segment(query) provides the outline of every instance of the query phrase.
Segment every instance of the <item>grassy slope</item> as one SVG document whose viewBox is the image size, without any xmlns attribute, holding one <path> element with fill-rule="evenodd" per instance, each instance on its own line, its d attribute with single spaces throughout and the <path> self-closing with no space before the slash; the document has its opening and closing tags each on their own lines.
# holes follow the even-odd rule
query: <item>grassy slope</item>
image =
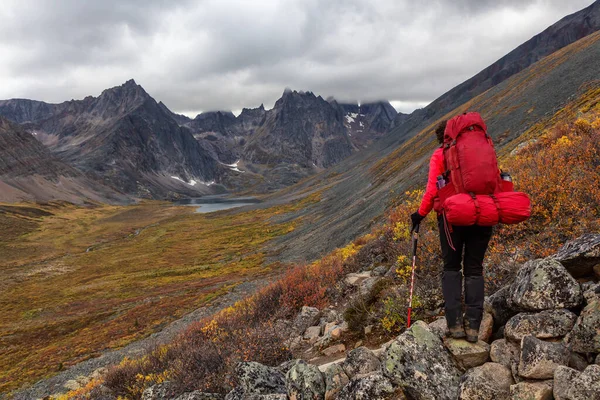
<svg viewBox="0 0 600 400">
<path fill-rule="evenodd" d="M 0 288 L 0 392 L 16 388 L 25 383 L 30 383 L 59 369 L 93 356 L 104 349 L 119 347 L 152 333 L 174 319 L 202 305 L 239 282 L 272 271 L 278 265 L 265 265 L 264 245 L 271 239 L 294 230 L 295 221 L 273 222 L 273 217 L 300 208 L 317 199 L 317 194 L 290 205 L 239 213 L 193 214 L 193 207 L 171 207 L 156 202 L 130 207 L 107 206 L 87 208 L 58 204 L 44 206 L 22 205 L 0 205 L 0 267 L 3 277 Z"/>
</svg>

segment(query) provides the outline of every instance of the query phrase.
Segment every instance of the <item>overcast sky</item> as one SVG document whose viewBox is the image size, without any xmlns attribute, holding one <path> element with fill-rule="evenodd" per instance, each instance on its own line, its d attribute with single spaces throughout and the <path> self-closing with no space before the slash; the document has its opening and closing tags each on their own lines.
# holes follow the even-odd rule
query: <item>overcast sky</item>
<svg viewBox="0 0 600 400">
<path fill-rule="evenodd" d="M 172 110 L 190 115 L 209 110 L 239 110 L 244 107 L 256 107 L 263 103 L 269 109 L 287 86 L 297 90 L 309 90 L 324 97 L 332 96 L 343 101 L 365 101 L 388 99 L 398 110 L 407 112 L 427 104 L 445 92 L 473 75 L 561 18 L 591 4 L 592 0 L 371 0 L 214 0 L 184 1 L 154 0 L 2 0 L 0 4 L 0 99 L 19 97 L 54 102 L 99 95 L 103 89 L 119 85 L 132 77 L 157 100 L 161 100 Z"/>
</svg>

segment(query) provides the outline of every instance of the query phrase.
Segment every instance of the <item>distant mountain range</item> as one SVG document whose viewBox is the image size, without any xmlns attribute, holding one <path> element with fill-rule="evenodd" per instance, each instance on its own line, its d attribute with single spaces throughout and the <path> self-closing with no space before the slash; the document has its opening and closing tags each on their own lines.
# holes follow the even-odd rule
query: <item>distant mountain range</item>
<svg viewBox="0 0 600 400">
<path fill-rule="evenodd" d="M 261 192 L 274 190 L 294 183 L 336 163 L 382 136 L 397 114 L 389 103 L 383 102 L 360 106 L 327 101 L 309 92 L 286 91 L 272 110 L 244 108 L 237 118 L 232 112 L 205 112 L 193 119 L 171 112 L 163 102 L 158 103 L 139 85 L 131 80 L 120 86 L 105 90 L 100 96 L 54 104 L 25 99 L 0 100 L 0 115 L 18 124 L 46 146 L 56 158 L 94 180 L 132 197 L 149 198 L 171 198 L 202 195 L 249 188 Z"/>
</svg>

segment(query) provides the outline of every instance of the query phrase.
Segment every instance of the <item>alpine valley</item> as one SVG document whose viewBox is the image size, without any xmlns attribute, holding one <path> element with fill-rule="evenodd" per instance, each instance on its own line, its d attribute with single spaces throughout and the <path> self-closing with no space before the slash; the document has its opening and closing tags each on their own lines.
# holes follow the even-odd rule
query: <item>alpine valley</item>
<svg viewBox="0 0 600 400">
<path fill-rule="evenodd" d="M 51 104 L 27 99 L 0 100 L 0 398 L 135 399 L 310 398 L 292 396 L 291 376 L 303 368 L 336 367 L 347 348 L 383 348 L 387 358 L 394 347 L 380 347 L 404 331 L 409 214 L 416 209 L 426 177 L 429 157 L 437 145 L 433 132 L 439 122 L 470 110 L 479 112 L 486 121 L 502 166 L 512 172 L 516 187 L 531 196 L 534 215 L 526 224 L 497 229 L 486 264 L 487 293 L 517 292 L 509 287 L 524 262 L 531 270 L 552 262 L 536 258 L 556 257 L 575 278 L 567 278 L 578 306 L 564 312 L 574 321 L 565 340 L 572 340 L 581 350 L 572 350 L 584 376 L 600 349 L 591 345 L 598 338 L 585 326 L 600 317 L 592 289 L 599 278 L 600 191 L 600 1 L 560 20 L 427 106 L 409 114 L 398 113 L 387 100 L 360 104 L 337 101 L 308 91 L 285 90 L 272 108 L 244 108 L 237 117 L 231 111 L 206 111 L 193 118 L 178 114 L 156 100 L 132 79 L 97 96 Z M 415 308 L 418 319 L 434 321 L 440 314 L 441 295 L 432 282 L 437 278 L 439 239 L 435 219 L 425 219 Z M 386 376 L 361 376 L 359 369 L 334 394 L 324 392 L 333 384 L 318 374 L 320 392 L 314 398 L 440 398 Z M 254 196 L 260 203 L 205 215 L 172 200 L 218 195 L 217 197 Z M 451 346 L 427 333 L 422 322 L 398 340 L 440 344 L 437 354 Z M 489 335 L 511 329 L 496 303 L 491 302 Z M 367 378 L 389 386 L 385 396 L 357 394 Z M 567 249 L 556 254 L 566 241 L 582 236 L 577 260 L 586 259 L 574 267 Z M 457 383 L 468 367 L 444 356 Z M 532 381 L 513 381 L 519 369 L 502 373 L 516 386 Z M 358 359 L 380 365 L 378 356 L 365 352 Z M 257 367 L 264 386 L 253 385 Z M 580 339 L 577 332 L 591 332 L 593 339 Z"/>
</svg>

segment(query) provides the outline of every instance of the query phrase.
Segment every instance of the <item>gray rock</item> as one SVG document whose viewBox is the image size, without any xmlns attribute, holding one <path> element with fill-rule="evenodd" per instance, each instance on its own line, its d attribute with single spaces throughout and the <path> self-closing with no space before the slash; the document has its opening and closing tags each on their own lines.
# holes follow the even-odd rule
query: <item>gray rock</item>
<svg viewBox="0 0 600 400">
<path fill-rule="evenodd" d="M 379 265 L 381 266 L 375 267 L 372 271 L 372 275 L 375 276 L 385 276 L 389 269 L 389 267 L 384 265 Z"/>
<path fill-rule="evenodd" d="M 426 323 L 418 321 L 389 345 L 382 357 L 384 375 L 390 379 L 393 384 L 403 387 L 407 396 L 416 400 L 434 399 L 441 400 L 453 400 L 457 398 L 461 372 L 455 363 L 451 355 L 444 346 L 440 338 L 428 328 Z"/>
<path fill-rule="evenodd" d="M 596 300 L 600 300 L 600 283 L 597 283 L 593 284 L 592 282 L 592 285 L 586 285 L 586 289 L 582 284 L 582 289 L 584 292 L 584 298 L 586 302 L 586 304 L 588 304 Z"/>
<path fill-rule="evenodd" d="M 446 318 L 444 317 L 440 317 L 428 325 L 430 330 L 440 337 L 442 339 L 447 336 L 446 335 L 447 329 L 447 325 Z"/>
<path fill-rule="evenodd" d="M 600 365 L 600 355 L 599 353 L 596 357 L 595 362 L 595 364 Z"/>
<path fill-rule="evenodd" d="M 594 275 L 594 267 L 600 266 L 600 234 L 595 234 L 589 233 L 568 242 L 561 248 L 555 256 L 555 259 L 561 262 L 569 272 L 576 278 L 589 277 Z"/>
<path fill-rule="evenodd" d="M 388 399 L 396 392 L 389 379 L 385 377 L 380 373 L 375 372 L 364 376 L 356 377 L 349 382 L 339 393 L 336 400 L 381 400 Z"/>
<path fill-rule="evenodd" d="M 276 368 L 269 367 L 255 362 L 241 362 L 236 366 L 235 373 L 242 388 L 244 395 L 265 394 L 286 394 L 285 379 L 284 374 Z"/>
<path fill-rule="evenodd" d="M 553 385 L 552 381 L 526 381 L 511 386 L 510 391 L 512 400 L 552 400 L 553 396 Z"/>
<path fill-rule="evenodd" d="M 555 400 L 567 400 L 568 391 L 573 380 L 579 376 L 580 372 L 574 369 L 564 366 L 560 366 L 555 370 L 554 377 L 553 393 Z"/>
<path fill-rule="evenodd" d="M 342 367 L 350 379 L 354 378 L 357 375 L 361 375 L 380 370 L 381 368 L 381 363 L 371 350 L 363 346 L 361 346 L 349 352 L 346 358 L 342 364 Z"/>
<path fill-rule="evenodd" d="M 510 395 L 510 386 L 514 384 L 512 376 L 511 370 L 505 366 L 497 363 L 485 363 L 483 365 L 470 370 L 461 378 L 459 400 L 498 400 L 509 399 Z"/>
<path fill-rule="evenodd" d="M 298 362 L 298 359 L 293 359 L 284 362 L 277 367 L 276 367 L 282 374 L 286 375 L 289 370 Z"/>
<path fill-rule="evenodd" d="M 567 394 L 567 398 L 571 400 L 583 400 L 600 399 L 600 366 L 595 364 L 589 366 L 577 377 L 572 381 Z"/>
<path fill-rule="evenodd" d="M 505 334 L 506 338 L 520 342 L 523 337 L 532 335 L 538 338 L 558 338 L 567 335 L 573 327 L 577 318 L 575 314 L 565 309 L 560 309 L 556 310 L 547 310 L 536 314 L 530 313 L 520 313 L 511 318 L 507 323 L 505 327 Z"/>
<path fill-rule="evenodd" d="M 490 345 L 482 341 L 478 341 L 477 343 L 471 343 L 463 339 L 444 338 L 444 344 L 460 365 L 467 369 L 479 366 L 485 363 L 489 359 Z"/>
<path fill-rule="evenodd" d="M 303 335 L 303 339 L 310 341 L 314 341 L 313 342 L 317 340 L 321 333 L 321 327 L 319 326 L 310 326 L 305 330 Z"/>
<path fill-rule="evenodd" d="M 484 312 L 482 320 L 479 329 L 478 340 L 484 342 L 489 343 L 492 336 L 494 323 L 493 316 L 489 312 Z"/>
<path fill-rule="evenodd" d="M 511 286 L 504 286 L 495 293 L 485 298 L 484 307 L 485 311 L 492 315 L 494 322 L 494 329 L 499 329 L 500 327 L 505 325 L 508 320 L 519 312 L 510 302 L 510 292 Z"/>
<path fill-rule="evenodd" d="M 529 379 L 552 379 L 555 369 L 560 365 L 568 365 L 570 355 L 570 351 L 561 343 L 553 343 L 540 340 L 532 336 L 527 336 L 522 339 L 521 346 L 521 355 L 518 370 L 520 376 Z"/>
<path fill-rule="evenodd" d="M 573 351 L 581 353 L 600 353 L 600 299 L 593 299 L 582 311 L 575 324 L 573 329 L 566 338 L 567 343 L 569 343 Z"/>
<path fill-rule="evenodd" d="M 579 306 L 582 302 L 582 292 L 579 284 L 558 261 L 550 258 L 529 261 L 518 271 L 514 282 L 511 286 L 510 293 L 510 301 L 515 305 L 525 310 L 534 311 L 540 311 L 552 309 L 567 308 L 573 308 Z"/>
<path fill-rule="evenodd" d="M 518 364 L 519 360 L 520 352 L 519 346 L 515 344 L 504 339 L 500 339 L 495 341 L 491 344 L 490 351 L 490 358 L 493 362 L 501 364 L 509 368 L 513 365 Z"/>
<path fill-rule="evenodd" d="M 225 396 L 225 400 L 244 400 L 244 389 L 238 386 L 232 390 Z"/>
<path fill-rule="evenodd" d="M 366 279 L 360 283 L 359 288 L 360 292 L 364 294 L 371 292 L 376 283 L 382 279 L 382 277 L 376 276 L 374 276 Z"/>
<path fill-rule="evenodd" d="M 176 398 L 175 400 L 223 400 L 224 396 L 220 394 L 209 393 L 205 393 L 200 391 L 193 391 L 195 392 L 186 393 Z"/>
<path fill-rule="evenodd" d="M 313 307 L 303 306 L 301 310 L 294 320 L 293 326 L 296 332 L 301 333 L 305 331 L 309 327 L 314 325 L 318 323 L 321 315 L 321 313 L 318 309 Z"/>
<path fill-rule="evenodd" d="M 326 388 L 325 395 L 325 400 L 330 400 L 335 399 L 337 394 L 342 388 L 348 384 L 349 379 L 342 367 L 338 364 L 333 364 L 327 368 L 324 373 L 324 376 Z"/>
<path fill-rule="evenodd" d="M 299 360 L 288 372 L 286 376 L 286 381 L 287 393 L 290 400 L 323 400 L 325 393 L 325 381 L 323 375 L 317 366 L 309 364 L 302 360 Z"/>
<path fill-rule="evenodd" d="M 145 389 L 142 394 L 141 400 L 168 400 L 173 399 L 178 396 L 174 386 L 171 382 L 167 381 L 162 383 L 154 385 L 150 387 Z"/>
<path fill-rule="evenodd" d="M 571 352 L 571 356 L 570 357 L 568 366 L 578 371 L 582 371 L 586 369 L 589 364 L 586 358 L 580 354 L 575 352 Z"/>
</svg>

